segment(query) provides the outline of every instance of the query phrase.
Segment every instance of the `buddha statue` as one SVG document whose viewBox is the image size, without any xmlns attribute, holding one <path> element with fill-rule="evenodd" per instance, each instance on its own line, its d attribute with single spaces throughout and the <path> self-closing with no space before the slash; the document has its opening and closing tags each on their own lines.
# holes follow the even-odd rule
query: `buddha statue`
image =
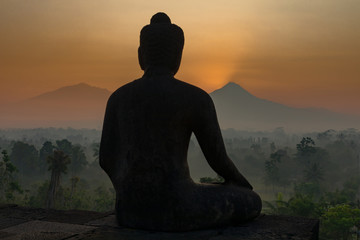
<svg viewBox="0 0 360 240">
<path fill-rule="evenodd" d="M 170 18 L 164 13 L 157 13 L 151 18 L 151 22 L 141 30 L 138 52 L 139 64 L 144 73 L 142 77 L 119 88 L 109 98 L 105 114 L 100 147 L 100 165 L 110 178 L 116 191 L 116 199 L 115 210 L 119 225 L 140 229 L 162 231 L 186 231 L 224 226 L 249 221 L 257 217 L 260 213 L 262 205 L 260 197 L 252 190 L 252 186 L 238 170 L 227 155 L 212 99 L 206 92 L 199 88 L 174 78 L 179 68 L 184 44 L 184 35 L 182 29 L 171 22 Z M 187 158 L 188 147 L 192 133 L 195 134 L 205 158 L 213 170 L 226 180 L 221 184 L 202 184 L 194 182 L 190 176 Z"/>
</svg>

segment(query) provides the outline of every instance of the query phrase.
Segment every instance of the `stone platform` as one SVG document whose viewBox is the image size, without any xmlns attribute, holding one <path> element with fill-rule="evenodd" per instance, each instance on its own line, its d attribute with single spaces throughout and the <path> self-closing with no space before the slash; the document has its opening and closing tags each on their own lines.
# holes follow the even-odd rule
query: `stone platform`
<svg viewBox="0 0 360 240">
<path fill-rule="evenodd" d="M 39 209 L 22 207 L 15 205 L 0 205 L 0 239 L 9 240 L 46 240 L 50 239 L 61 240 L 83 240 L 87 239 L 94 240 L 106 239 L 111 240 L 201 240 L 271 240 L 275 239 L 292 240 L 317 240 L 318 236 L 319 224 L 318 220 L 297 217 L 285 216 L 262 215 L 252 222 L 240 225 L 223 228 L 177 233 L 159 232 L 147 231 L 132 229 L 116 225 L 115 214 L 112 212 L 101 213 L 97 212 L 74 210 L 66 211 Z"/>
</svg>

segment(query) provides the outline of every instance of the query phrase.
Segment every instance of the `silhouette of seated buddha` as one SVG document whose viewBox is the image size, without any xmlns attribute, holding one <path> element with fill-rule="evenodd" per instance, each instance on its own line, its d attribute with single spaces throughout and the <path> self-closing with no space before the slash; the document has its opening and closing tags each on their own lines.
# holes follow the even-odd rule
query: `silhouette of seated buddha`
<svg viewBox="0 0 360 240">
<path fill-rule="evenodd" d="M 138 53 L 139 63 L 144 73 L 142 77 L 119 88 L 109 98 L 106 110 L 100 148 L 100 165 L 109 176 L 116 191 L 116 215 L 119 224 L 127 227 L 163 231 L 184 231 L 229 225 L 251 220 L 258 216 L 261 210 L 261 199 L 252 189 L 251 185 L 237 169 L 226 153 L 213 102 L 209 95 L 199 88 L 174 78 L 180 64 L 184 42 L 183 30 L 171 22 L 169 17 L 164 13 L 157 13 L 152 18 L 150 24 L 141 29 Z M 194 133 L 209 164 L 216 173 L 225 179 L 224 184 L 197 184 L 190 178 L 187 156 L 189 142 L 192 133 Z"/>
</svg>

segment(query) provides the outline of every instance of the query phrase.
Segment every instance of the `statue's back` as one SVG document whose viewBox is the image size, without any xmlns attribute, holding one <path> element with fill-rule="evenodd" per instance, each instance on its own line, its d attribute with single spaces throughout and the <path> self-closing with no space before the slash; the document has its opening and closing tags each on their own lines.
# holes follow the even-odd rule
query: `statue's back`
<svg viewBox="0 0 360 240">
<path fill-rule="evenodd" d="M 139 57 L 140 66 L 145 72 L 143 77 L 123 86 L 113 93 L 108 102 L 104 122 L 100 150 L 100 164 L 109 176 L 116 191 L 116 213 L 119 223 L 128 227 L 167 231 L 182 231 L 219 226 L 253 219 L 261 212 L 261 199 L 252 189 L 251 185 L 237 169 L 226 153 L 213 102 L 208 94 L 199 88 L 175 79 L 174 76 L 179 68 L 184 40 L 182 29 L 172 23 L 166 14 L 158 13 L 152 18 L 151 23 L 142 29 L 140 38 Z M 195 184 L 190 177 L 187 159 L 188 144 L 193 131 L 209 165 L 226 180 L 224 184 Z"/>
<path fill-rule="evenodd" d="M 183 181 L 191 181 L 186 157 L 191 134 L 196 120 L 196 109 L 200 103 L 198 101 L 202 94 L 207 94 L 198 88 L 175 79 L 171 76 L 157 75 L 155 74 L 150 77 L 145 76 L 126 85 L 118 89 L 112 96 L 109 101 L 113 107 L 112 114 L 116 115 L 117 133 L 119 137 L 116 152 L 118 157 L 117 161 L 121 162 L 122 167 L 119 181 L 131 182 L 148 188 L 144 182 L 148 181 L 162 185 L 167 183 Z"/>
</svg>

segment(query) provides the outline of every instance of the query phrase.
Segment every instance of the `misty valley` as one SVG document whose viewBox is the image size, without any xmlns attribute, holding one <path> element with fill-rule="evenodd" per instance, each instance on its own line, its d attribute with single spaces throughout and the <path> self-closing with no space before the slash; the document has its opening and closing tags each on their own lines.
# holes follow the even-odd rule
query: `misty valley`
<svg viewBox="0 0 360 240">
<path fill-rule="evenodd" d="M 360 40 L 360 1 L 227 1 L 225 5 L 219 1 L 47 1 L 1 0 L 0 9 L 0 93 L 0 239 L 133 239 L 150 238 L 171 239 L 167 233 L 171 232 L 181 239 L 188 239 L 187 234 L 194 234 L 194 239 L 286 239 L 360 240 Z M 74 211 L 87 218 L 76 222 Z M 54 218 L 47 218 L 45 212 L 53 212 Z M 60 211 L 69 218 L 60 219 Z"/>
<path fill-rule="evenodd" d="M 360 214 L 360 131 L 352 129 L 302 133 L 288 133 L 282 128 L 277 128 L 271 131 L 243 131 L 228 129 L 222 131 L 228 154 L 239 170 L 243 172 L 263 199 L 263 213 L 268 214 L 295 215 L 321 219 L 321 239 L 352 239 L 359 230 Z M 115 192 L 108 177 L 98 164 L 99 144 L 101 131 L 93 129 L 36 128 L 38 129 L 0 129 L 0 203 L 11 203 L 38 208 L 77 209 L 99 211 L 110 211 L 114 208 Z M 195 182 L 209 183 L 223 181 L 222 177 L 213 172 L 204 157 L 195 137 L 191 138 L 188 150 L 188 161 L 192 177 Z"/>
</svg>

